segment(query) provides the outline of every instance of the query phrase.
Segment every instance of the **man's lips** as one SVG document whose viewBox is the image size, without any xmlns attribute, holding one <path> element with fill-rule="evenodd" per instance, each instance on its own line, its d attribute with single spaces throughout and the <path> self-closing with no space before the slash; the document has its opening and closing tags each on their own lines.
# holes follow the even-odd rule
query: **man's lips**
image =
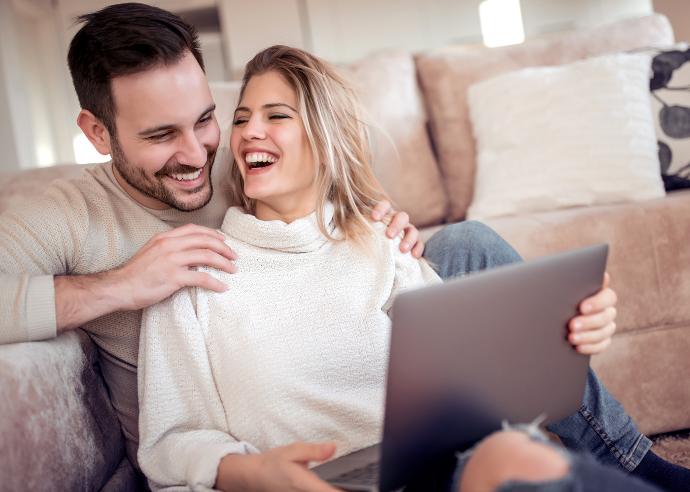
<svg viewBox="0 0 690 492">
<path fill-rule="evenodd" d="M 164 177 L 173 182 L 174 182 L 177 187 L 188 188 L 195 188 L 201 185 L 204 181 L 206 177 L 206 173 L 207 165 L 203 166 L 205 167 L 199 168 L 192 172 L 181 172 L 165 173 Z"/>
</svg>

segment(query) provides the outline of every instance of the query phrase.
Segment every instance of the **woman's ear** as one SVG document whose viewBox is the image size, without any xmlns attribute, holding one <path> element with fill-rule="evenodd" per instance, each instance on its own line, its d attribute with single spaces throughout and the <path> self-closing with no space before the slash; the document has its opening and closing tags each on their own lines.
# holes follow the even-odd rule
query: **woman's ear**
<svg viewBox="0 0 690 492">
<path fill-rule="evenodd" d="M 88 110 L 82 109 L 77 118 L 77 124 L 88 139 L 94 146 L 99 153 L 103 155 L 107 155 L 112 154 L 111 140 L 109 132 L 103 123 L 94 115 Z"/>
</svg>

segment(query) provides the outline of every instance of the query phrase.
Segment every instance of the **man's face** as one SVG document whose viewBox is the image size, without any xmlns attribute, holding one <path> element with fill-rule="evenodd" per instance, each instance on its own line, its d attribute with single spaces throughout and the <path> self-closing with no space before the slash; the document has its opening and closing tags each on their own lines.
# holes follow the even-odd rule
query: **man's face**
<svg viewBox="0 0 690 492">
<path fill-rule="evenodd" d="M 211 198 L 213 191 L 210 178 L 212 165 L 220 141 L 220 131 L 213 112 L 215 108 L 205 74 L 191 53 L 187 53 L 182 59 L 173 65 L 156 67 L 146 71 L 113 79 L 111 85 L 116 114 L 115 118 L 116 134 L 111 140 L 111 152 L 118 181 L 136 201 L 149 208 L 160 209 L 171 207 L 185 211 L 191 211 L 204 206 Z"/>
</svg>

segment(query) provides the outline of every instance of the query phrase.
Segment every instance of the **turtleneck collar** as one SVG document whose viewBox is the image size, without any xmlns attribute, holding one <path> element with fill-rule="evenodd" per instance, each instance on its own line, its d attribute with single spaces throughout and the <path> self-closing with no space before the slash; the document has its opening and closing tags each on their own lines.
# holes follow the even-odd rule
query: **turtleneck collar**
<svg viewBox="0 0 690 492">
<path fill-rule="evenodd" d="M 240 207 L 233 207 L 227 210 L 221 229 L 224 233 L 233 238 L 257 247 L 270 249 L 293 253 L 304 253 L 317 250 L 329 239 L 322 234 L 318 225 L 316 211 L 289 224 L 279 220 L 263 221 L 258 219 L 253 215 L 245 213 Z M 334 213 L 334 206 L 329 201 L 324 208 L 324 219 L 327 230 L 333 230 L 332 221 Z"/>
</svg>

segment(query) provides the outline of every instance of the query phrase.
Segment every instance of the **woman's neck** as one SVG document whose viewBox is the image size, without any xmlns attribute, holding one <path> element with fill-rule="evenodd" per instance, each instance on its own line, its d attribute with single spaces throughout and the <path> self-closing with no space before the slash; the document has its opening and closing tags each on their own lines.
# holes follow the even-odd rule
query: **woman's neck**
<svg viewBox="0 0 690 492">
<path fill-rule="evenodd" d="M 254 214 L 258 220 L 266 221 L 279 220 L 287 224 L 299 219 L 307 216 L 314 212 L 316 208 L 316 200 L 303 203 L 290 203 L 290 200 L 266 202 L 257 200 Z"/>
</svg>

